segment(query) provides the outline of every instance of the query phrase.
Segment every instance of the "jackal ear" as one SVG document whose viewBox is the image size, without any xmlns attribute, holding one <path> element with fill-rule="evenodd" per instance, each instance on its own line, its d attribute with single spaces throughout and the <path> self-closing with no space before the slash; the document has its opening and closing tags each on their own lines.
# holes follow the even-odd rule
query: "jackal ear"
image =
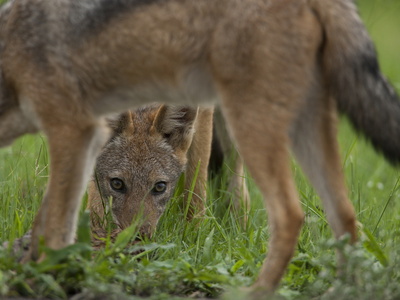
<svg viewBox="0 0 400 300">
<path fill-rule="evenodd" d="M 129 126 L 132 126 L 132 116 L 130 112 L 123 112 L 125 113 L 115 114 L 111 115 L 106 118 L 108 125 L 112 130 L 112 136 L 115 136 L 120 134 L 126 130 Z"/>
<path fill-rule="evenodd" d="M 153 123 L 153 127 L 157 132 L 161 133 L 164 139 L 176 150 L 186 152 L 189 148 L 191 144 L 195 129 L 195 123 L 198 112 L 198 108 L 187 106 L 172 106 L 162 105 L 158 110 Z"/>
</svg>

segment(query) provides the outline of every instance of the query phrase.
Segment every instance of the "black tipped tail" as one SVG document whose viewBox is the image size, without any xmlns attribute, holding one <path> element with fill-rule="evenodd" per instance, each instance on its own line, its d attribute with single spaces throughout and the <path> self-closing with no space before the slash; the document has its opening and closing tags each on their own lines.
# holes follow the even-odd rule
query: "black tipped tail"
<svg viewBox="0 0 400 300">
<path fill-rule="evenodd" d="M 349 0 L 309 0 L 310 5 L 318 17 L 325 33 L 325 43 L 323 47 L 323 70 L 327 87 L 331 95 L 336 99 L 340 111 L 347 115 L 356 129 L 364 133 L 378 151 L 382 152 L 387 159 L 394 164 L 400 164 L 400 100 L 394 89 L 380 71 L 374 46 L 360 18 L 353 2 Z"/>
<path fill-rule="evenodd" d="M 345 72 L 333 87 L 337 91 L 333 93 L 337 100 L 340 111 L 344 112 L 350 119 L 356 130 L 363 132 L 377 150 L 382 153 L 392 164 L 400 164 L 400 101 L 394 89 L 380 72 L 376 57 L 364 52 L 355 58 L 349 65 L 350 70 Z"/>
</svg>

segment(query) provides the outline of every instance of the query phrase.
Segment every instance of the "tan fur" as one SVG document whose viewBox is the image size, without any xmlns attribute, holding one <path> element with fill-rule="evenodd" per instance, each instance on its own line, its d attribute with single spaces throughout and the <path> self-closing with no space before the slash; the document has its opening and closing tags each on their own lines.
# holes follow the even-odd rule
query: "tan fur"
<svg viewBox="0 0 400 300">
<path fill-rule="evenodd" d="M 188 211 L 188 219 L 192 218 L 194 213 L 203 214 L 206 195 L 204 186 L 207 180 L 207 170 L 210 151 L 213 108 L 200 108 L 198 112 L 196 108 L 153 105 L 133 111 L 119 115 L 109 121 L 113 130 L 112 137 L 104 147 L 97 161 L 94 175 L 89 184 L 88 199 L 88 208 L 90 209 L 92 226 L 98 230 L 105 227 L 105 211 L 110 210 L 114 220 L 120 229 L 124 229 L 132 223 L 139 216 L 144 219 L 144 223 L 140 230 L 142 234 L 149 235 L 153 232 L 159 219 L 174 191 L 180 175 L 185 171 L 185 199 L 183 204 L 191 205 Z M 125 186 L 125 190 L 120 192 L 113 190 L 110 181 L 115 178 L 121 179 Z M 153 195 L 152 191 L 156 183 L 161 181 L 167 184 L 167 190 L 161 194 Z M 187 203 L 189 191 L 194 180 L 194 174 L 199 167 L 196 183 L 190 203 Z M 112 198 L 112 207 L 108 207 L 110 198 Z"/>
<path fill-rule="evenodd" d="M 30 258 L 39 259 L 38 240 L 43 235 L 46 246 L 57 249 L 72 243 L 80 200 L 101 146 L 107 141 L 105 115 L 126 110 L 156 101 L 194 105 L 218 102 L 246 166 L 264 195 L 271 231 L 267 257 L 254 287 L 269 292 L 276 288 L 293 254 L 303 219 L 303 215 L 290 169 L 289 148 L 293 151 L 323 199 L 335 236 L 340 236 L 348 232 L 356 240 L 355 215 L 347 194 L 339 161 L 336 139 L 336 103 L 349 116 L 356 128 L 366 133 L 373 143 L 393 162 L 400 162 L 400 107 L 398 97 L 379 71 L 374 48 L 352 2 L 348 0 L 195 0 L 102 1 L 34 0 L 14 0 L 0 10 L 1 89 L 0 108 L 0 145 L 5 145 L 21 134 L 41 130 L 47 135 L 51 160 L 49 184 L 42 205 L 34 223 Z M 379 128 L 386 128 L 383 135 Z"/>
</svg>

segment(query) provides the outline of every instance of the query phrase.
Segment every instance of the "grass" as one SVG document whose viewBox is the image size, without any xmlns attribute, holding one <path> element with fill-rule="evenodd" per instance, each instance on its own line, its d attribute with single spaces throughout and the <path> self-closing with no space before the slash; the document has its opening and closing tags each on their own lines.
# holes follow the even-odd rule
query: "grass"
<svg viewBox="0 0 400 300">
<path fill-rule="evenodd" d="M 110 244 L 104 250 L 94 254 L 90 248 L 87 236 L 87 217 L 82 206 L 79 230 L 80 239 L 78 243 L 60 251 L 48 251 L 47 259 L 41 263 L 20 264 L 5 250 L 0 251 L 0 297 L 15 296 L 58 298 L 67 298 L 73 295 L 79 299 L 96 299 L 101 295 L 117 299 L 133 299 L 139 296 L 155 299 L 170 299 L 174 297 L 224 297 L 228 299 L 239 299 L 243 296 L 237 287 L 250 285 L 256 278 L 268 247 L 269 234 L 261 195 L 249 177 L 248 180 L 252 202 L 248 225 L 244 227 L 240 220 L 240 211 L 237 216 L 225 209 L 229 196 L 224 190 L 225 183 L 229 180 L 229 170 L 223 169 L 222 173 L 208 182 L 207 215 L 197 224 L 184 221 L 183 213 L 177 205 L 179 195 L 171 201 L 152 238 L 143 242 L 141 254 L 125 245 L 136 231 L 134 225 L 120 236 L 114 245 Z M 294 162 L 293 171 L 306 218 L 295 255 L 276 295 L 276 299 L 400 299 L 400 200 L 400 172 L 389 165 L 360 137 L 353 132 L 346 119 L 342 119 L 340 127 L 339 139 L 350 198 L 354 205 L 360 225 L 360 243 L 354 247 L 348 246 L 348 238 L 338 241 L 333 239 L 318 197 Z M 41 135 L 21 137 L 13 146 L 0 150 L 0 241 L 11 240 L 24 234 L 31 226 L 43 195 L 48 177 L 48 157 L 46 141 Z M 364 0 L 358 2 L 364 22 L 377 45 L 381 66 L 393 84 L 400 90 L 400 62 L 397 57 L 400 46 L 400 3 L 396 0 Z M 337 277 L 335 249 L 342 249 L 347 259 L 343 275 Z"/>
</svg>

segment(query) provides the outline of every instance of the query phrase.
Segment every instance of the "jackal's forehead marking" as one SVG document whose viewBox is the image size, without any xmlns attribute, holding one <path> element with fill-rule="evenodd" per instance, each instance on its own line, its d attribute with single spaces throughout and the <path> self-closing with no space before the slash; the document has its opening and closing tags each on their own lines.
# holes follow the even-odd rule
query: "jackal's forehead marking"
<svg viewBox="0 0 400 300">
<path fill-rule="evenodd" d="M 97 172 L 110 179 L 112 177 L 122 177 L 128 185 L 150 185 L 159 180 L 172 181 L 176 180 L 179 175 L 183 170 L 184 167 L 177 158 L 173 152 L 172 147 L 165 142 L 160 141 L 151 145 L 134 136 L 128 139 L 123 136 L 117 136 L 108 144 L 99 157 L 96 168 Z"/>
</svg>

